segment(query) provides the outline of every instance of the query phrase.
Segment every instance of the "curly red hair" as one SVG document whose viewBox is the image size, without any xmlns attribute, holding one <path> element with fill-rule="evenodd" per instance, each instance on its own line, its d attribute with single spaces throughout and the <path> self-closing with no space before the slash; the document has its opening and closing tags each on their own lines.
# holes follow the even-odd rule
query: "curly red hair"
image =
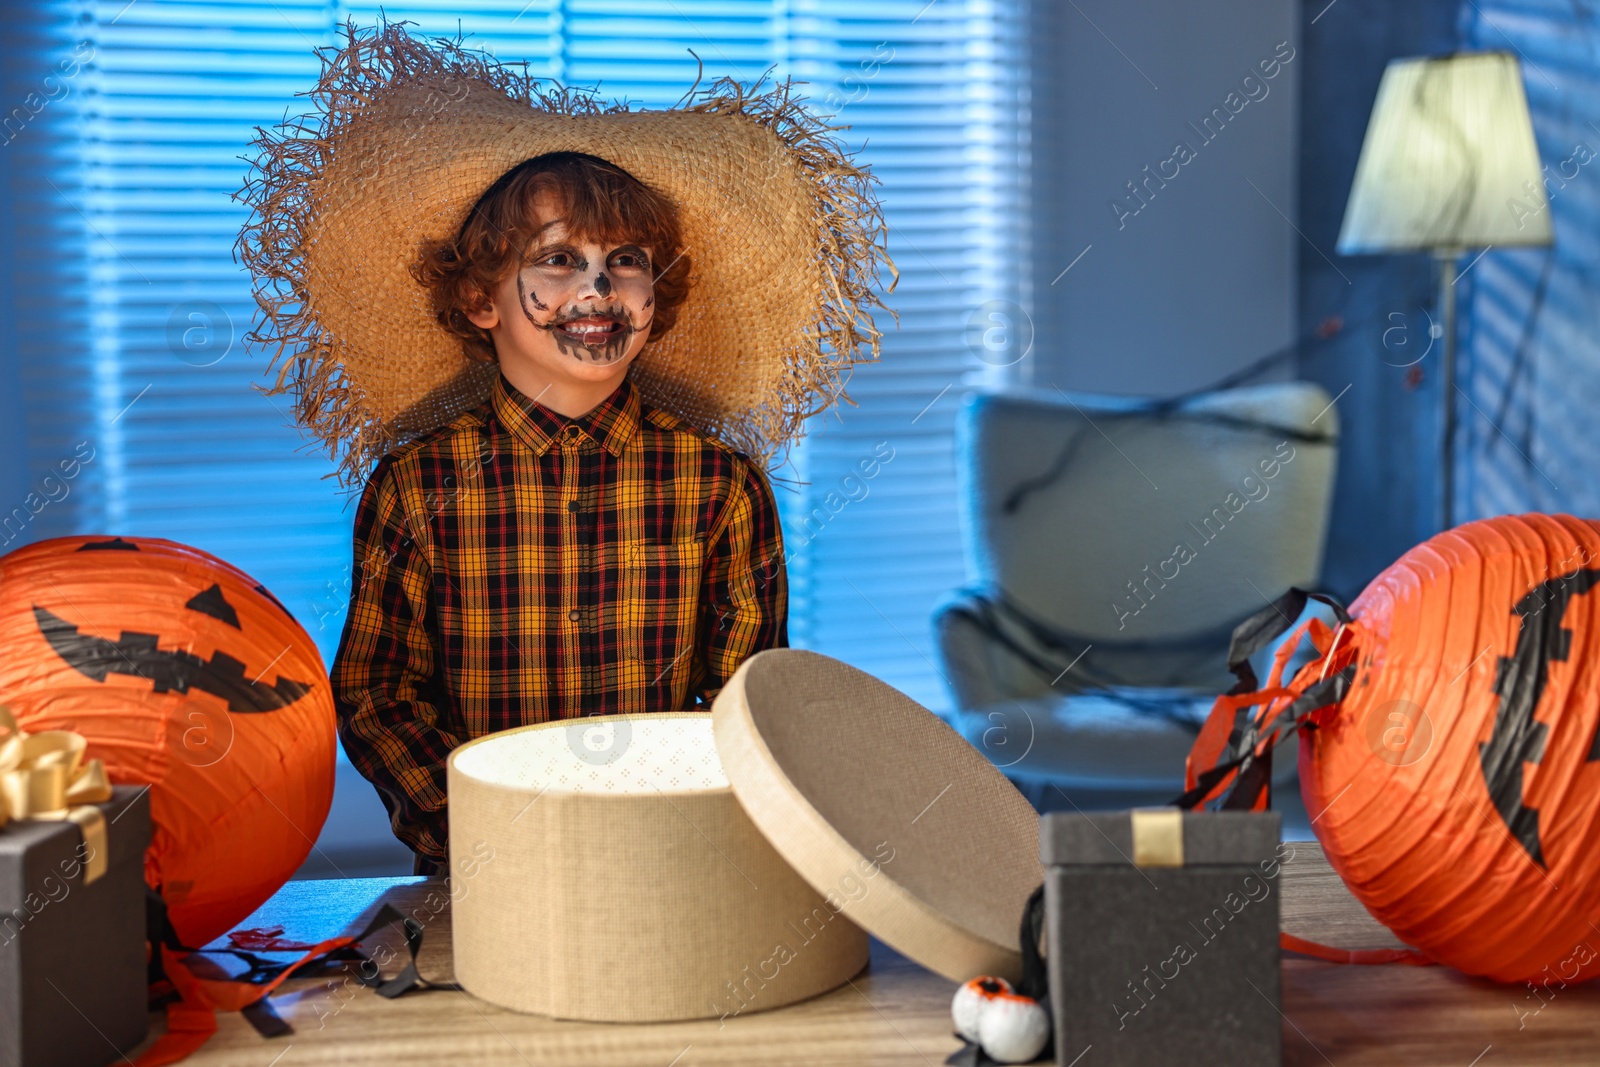
<svg viewBox="0 0 1600 1067">
<path fill-rule="evenodd" d="M 655 309 L 649 340 L 658 339 L 671 328 L 689 288 L 690 257 L 683 250 L 679 215 L 674 202 L 610 162 L 583 153 L 557 152 L 534 157 L 508 170 L 480 197 L 455 237 L 427 243 L 411 273 L 429 291 L 436 319 L 451 334 L 460 338 L 469 357 L 488 362 L 497 359 L 491 333 L 469 321 L 466 311 L 487 304 L 490 292 L 519 266 L 522 255 L 543 221 L 536 216 L 534 202 L 539 193 L 548 191 L 563 203 L 568 233 L 610 244 L 632 241 L 652 249 Z"/>
</svg>

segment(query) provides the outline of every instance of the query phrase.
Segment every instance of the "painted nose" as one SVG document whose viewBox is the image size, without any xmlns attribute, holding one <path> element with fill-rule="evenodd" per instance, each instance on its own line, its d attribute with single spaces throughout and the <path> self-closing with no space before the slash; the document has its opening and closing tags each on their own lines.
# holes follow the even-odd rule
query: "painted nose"
<svg viewBox="0 0 1600 1067">
<path fill-rule="evenodd" d="M 612 291 L 612 285 L 604 270 L 598 272 L 592 282 L 587 288 L 591 288 L 596 296 L 600 298 L 606 298 L 610 296 Z M 580 296 L 584 295 L 580 289 Z"/>
</svg>

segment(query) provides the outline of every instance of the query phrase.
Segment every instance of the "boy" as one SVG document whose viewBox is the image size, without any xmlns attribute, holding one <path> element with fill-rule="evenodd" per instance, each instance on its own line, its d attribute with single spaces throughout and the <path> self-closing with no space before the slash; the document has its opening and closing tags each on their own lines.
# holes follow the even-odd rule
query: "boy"
<svg viewBox="0 0 1600 1067">
<path fill-rule="evenodd" d="M 606 106 L 581 91 L 541 86 L 524 71 L 448 40 L 420 41 L 386 20 L 325 53 L 312 113 L 260 134 L 260 154 L 241 197 L 255 209 L 238 245 L 253 275 L 260 318 L 250 339 L 285 357 L 273 394 L 296 386 L 296 417 L 336 456 L 341 483 L 360 484 L 349 612 L 331 672 L 341 737 L 353 763 L 375 784 L 420 873 L 441 873 L 448 855 L 445 762 L 452 748 L 488 732 L 587 715 L 705 709 L 746 657 L 787 643 L 783 542 L 765 466 L 802 433 L 806 418 L 847 399 L 841 372 L 879 352 L 871 316 L 886 232 L 869 176 L 781 84 L 762 94 L 724 80 L 661 112 Z"/>
<path fill-rule="evenodd" d="M 455 746 L 491 731 L 587 715 L 705 709 L 744 658 L 764 648 L 786 647 L 787 594 L 780 527 L 770 487 L 749 458 L 642 401 L 625 372 L 648 340 L 669 330 L 686 291 L 689 257 L 681 250 L 674 206 L 618 168 L 590 155 L 556 152 L 509 170 L 478 202 L 457 238 L 428 247 L 416 271 L 446 329 L 497 358 L 501 372 L 488 402 L 381 459 L 368 482 L 355 521 L 355 559 L 361 562 L 332 675 L 343 743 L 352 761 L 384 796 L 396 834 L 416 852 L 418 874 L 438 870 L 446 855 L 445 759 Z"/>
</svg>

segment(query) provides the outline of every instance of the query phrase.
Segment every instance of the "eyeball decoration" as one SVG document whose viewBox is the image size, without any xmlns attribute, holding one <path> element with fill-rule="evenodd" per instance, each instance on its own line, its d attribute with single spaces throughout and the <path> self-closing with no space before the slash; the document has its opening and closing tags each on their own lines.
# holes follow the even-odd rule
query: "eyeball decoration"
<svg viewBox="0 0 1600 1067">
<path fill-rule="evenodd" d="M 1038 1057 L 1050 1037 L 1051 1025 L 1047 1012 L 1037 1000 L 1014 993 L 1002 993 L 985 1002 L 979 1016 L 979 1042 L 987 1055 L 1002 1064 L 1028 1064 Z"/>
<path fill-rule="evenodd" d="M 979 976 L 962 985 L 952 1000 L 952 1019 L 958 1035 L 977 1047 L 992 1061 L 1004 1064 L 1031 1063 L 1044 1049 L 1050 1038 L 1051 1022 L 1045 1009 L 1037 1000 L 1017 993 L 1006 979 L 992 976 Z"/>
<path fill-rule="evenodd" d="M 978 976 L 959 987 L 952 1001 L 952 1019 L 957 1033 L 966 1040 L 975 1044 L 980 1043 L 980 1018 L 984 1007 L 999 995 L 1013 993 L 1013 988 L 1009 982 L 1002 978 L 987 976 Z"/>
</svg>

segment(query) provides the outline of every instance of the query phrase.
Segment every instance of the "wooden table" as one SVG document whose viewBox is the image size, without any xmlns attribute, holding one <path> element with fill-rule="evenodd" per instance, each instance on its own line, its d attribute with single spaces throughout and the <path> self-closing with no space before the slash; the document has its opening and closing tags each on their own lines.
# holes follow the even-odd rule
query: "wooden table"
<svg viewBox="0 0 1600 1067">
<path fill-rule="evenodd" d="M 188 1062 L 199 1067 L 298 1067 L 311 1064 L 434 1065 L 479 1064 L 495 1067 L 693 1067 L 697 1065 L 937 1065 L 958 1048 L 947 1014 L 954 985 L 874 941 L 870 969 L 833 993 L 788 1008 L 730 1019 L 659 1025 L 608 1025 L 565 1022 L 507 1012 L 455 991 L 413 992 L 391 1002 L 352 982 L 324 979 L 289 981 L 272 1002 L 296 1033 L 265 1040 L 239 1015 L 221 1015 L 218 1034 Z M 1513 1064 L 1580 1064 L 1600 1061 L 1600 988 L 1559 988 L 1542 1003 L 1527 989 L 1471 979 L 1443 967 L 1343 966 L 1286 955 L 1283 961 L 1283 1059 L 1285 1066 L 1386 1064 L 1491 1067 Z M 286 937 L 311 941 L 357 929 L 386 901 L 408 914 L 439 888 L 435 879 L 403 878 L 290 882 L 243 926 L 284 925 Z M 1304 937 L 1352 949 L 1398 944 L 1347 892 L 1314 842 L 1296 842 L 1282 873 L 1283 928 Z M 421 961 L 424 976 L 446 981 L 452 977 L 447 909 L 428 924 Z M 1182 1050 L 1174 1050 L 1173 1065 L 1186 1062 Z M 397 936 L 386 939 L 404 956 Z"/>
</svg>

